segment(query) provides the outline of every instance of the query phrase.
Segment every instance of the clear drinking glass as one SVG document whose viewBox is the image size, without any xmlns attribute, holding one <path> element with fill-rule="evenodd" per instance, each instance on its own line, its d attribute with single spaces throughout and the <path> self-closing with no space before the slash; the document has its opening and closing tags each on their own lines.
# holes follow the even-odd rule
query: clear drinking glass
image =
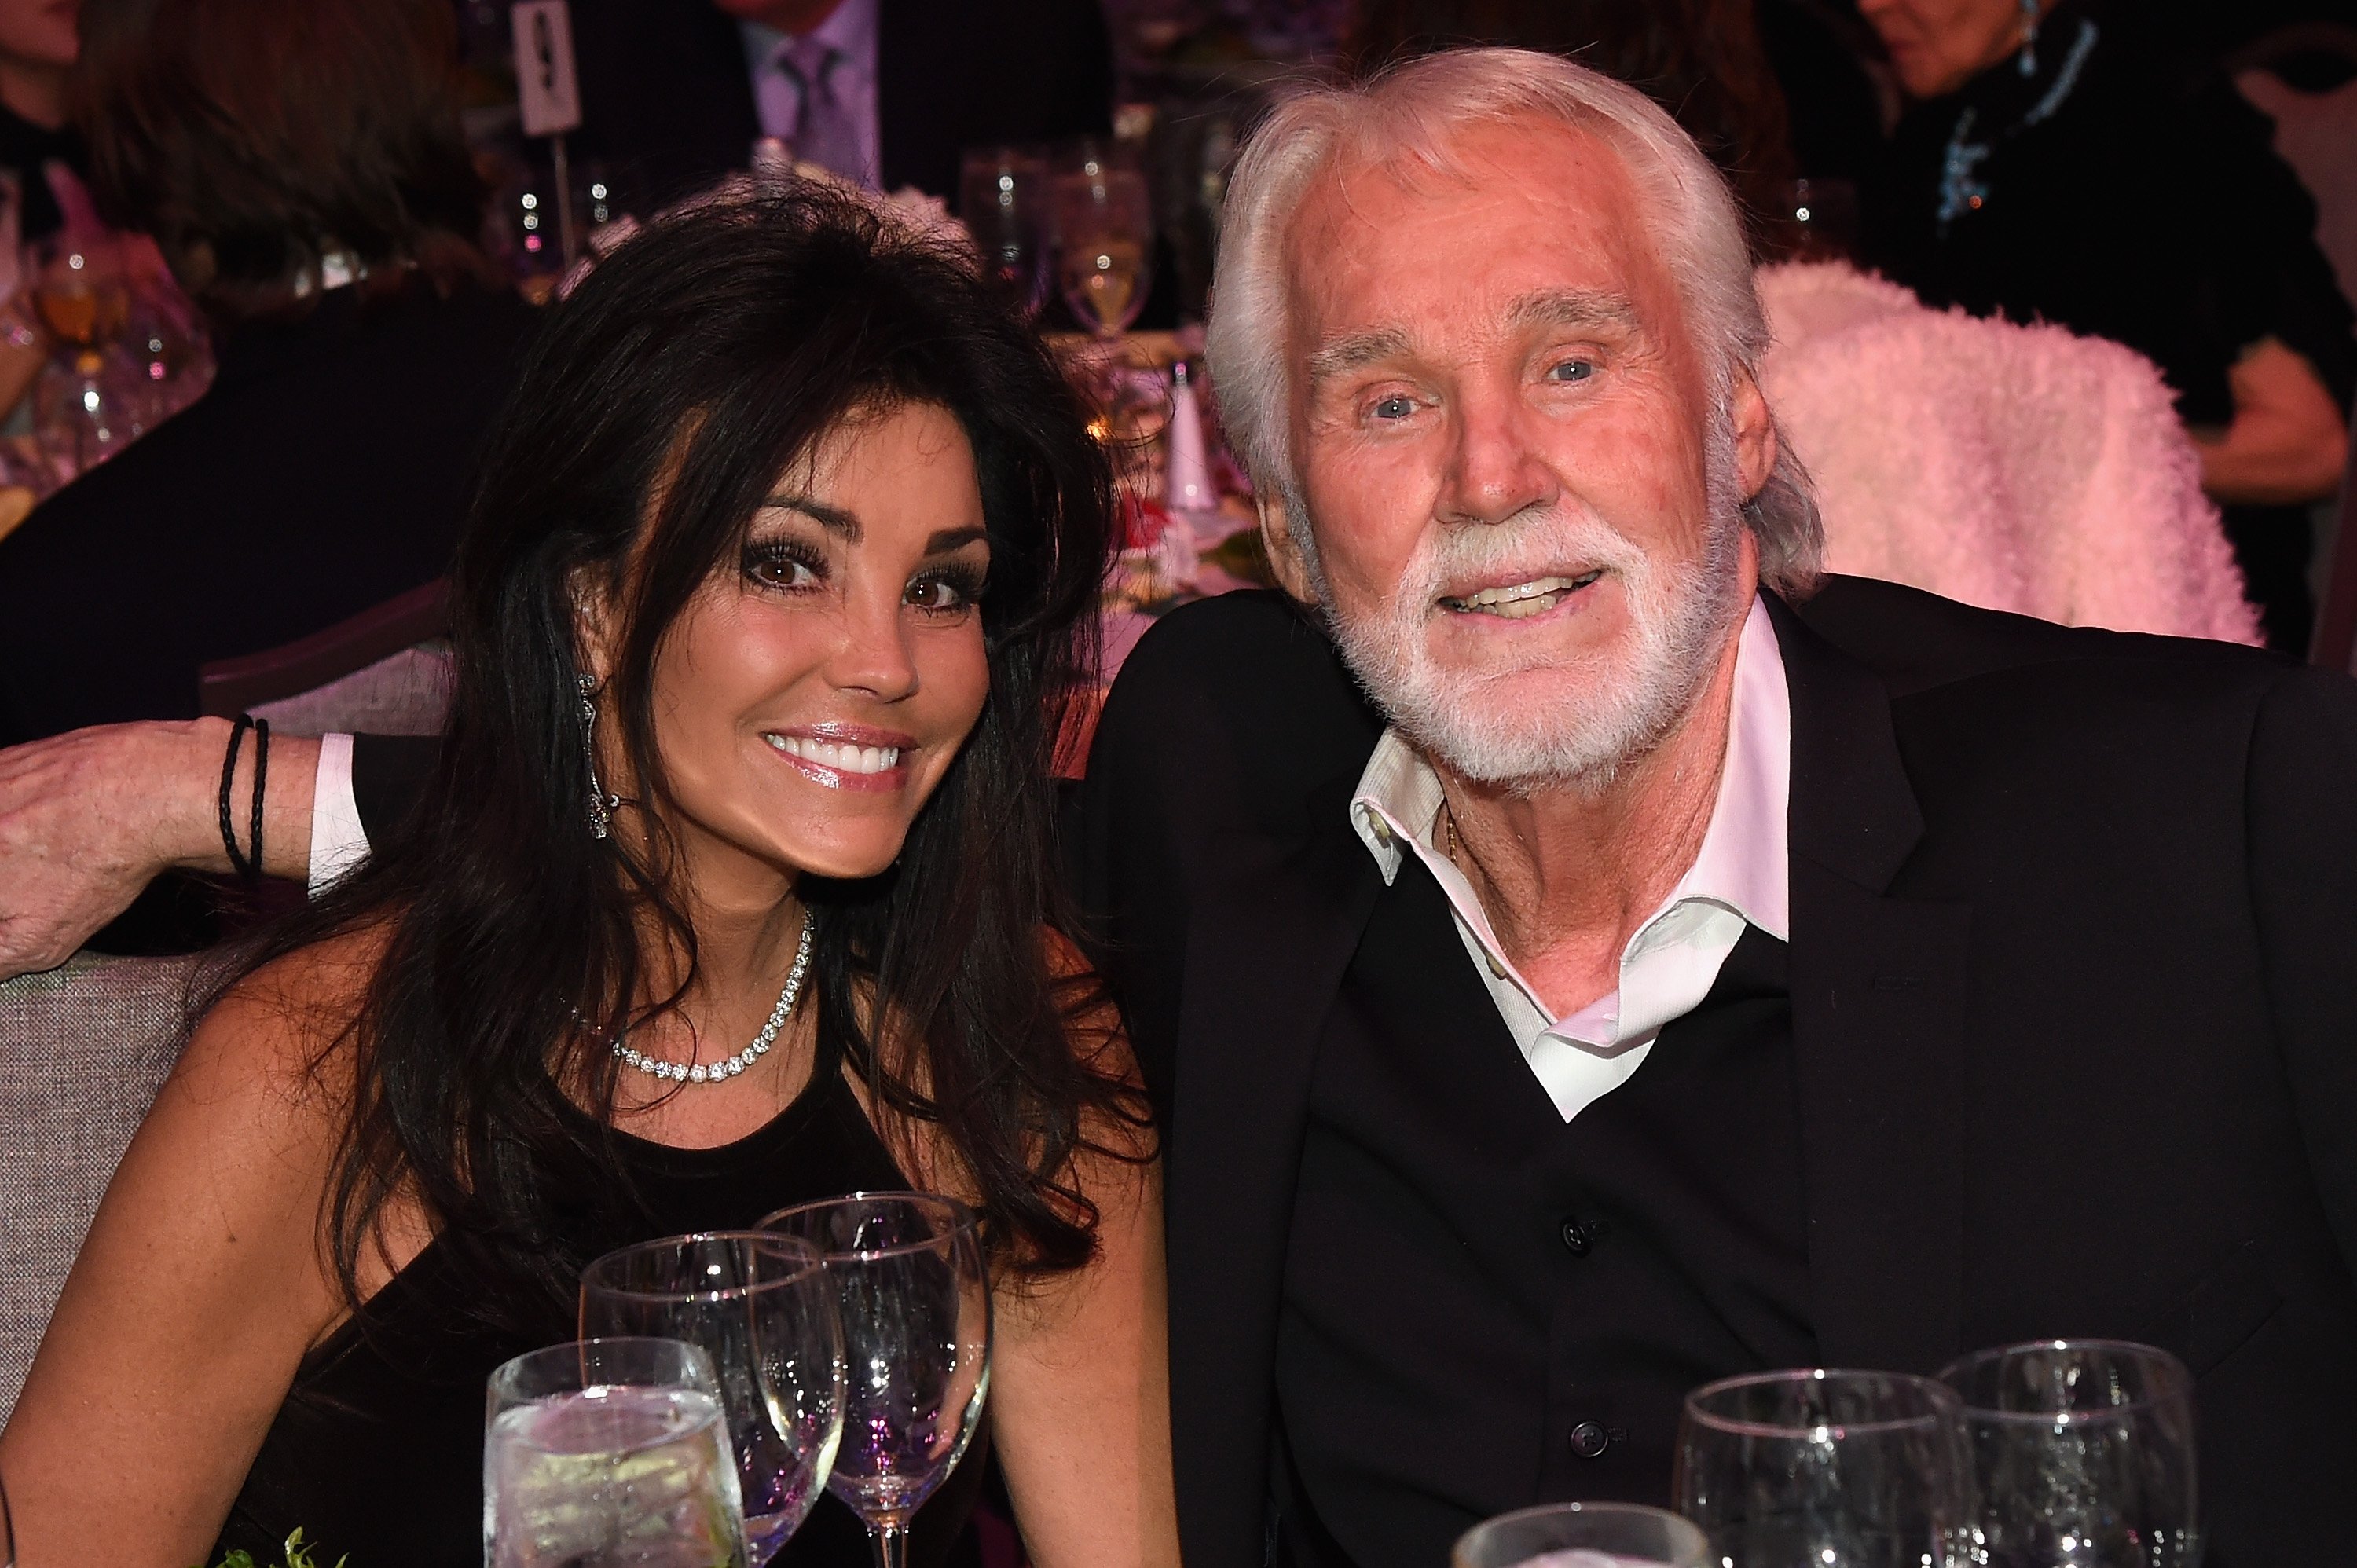
<svg viewBox="0 0 2357 1568">
<path fill-rule="evenodd" d="M 1911 1568 L 1946 1563 L 1961 1513 L 1958 1402 L 1954 1392 L 1934 1380 L 1888 1373 L 1803 1369 L 1741 1377 L 1707 1385 L 1686 1396 L 1674 1479 L 1675 1507 L 1707 1535 L 1713 1558 L 1726 1568 Z"/>
<path fill-rule="evenodd" d="M 1046 257 L 1048 181 L 1046 159 L 1012 146 L 969 151 L 962 160 L 959 212 L 987 269 L 1006 285 L 1028 317 L 1036 317 L 1044 303 L 1049 278 Z"/>
<path fill-rule="evenodd" d="M 834 1281 L 847 1369 L 843 1439 L 828 1485 L 869 1527 L 881 1568 L 905 1568 L 909 1520 L 962 1457 L 975 1431 L 987 1392 L 992 1318 L 989 1285 L 974 1212 L 954 1199 L 918 1193 L 859 1193 L 779 1211 L 762 1226 L 810 1241 L 825 1254 L 827 1276 Z"/>
<path fill-rule="evenodd" d="M 1062 294 L 1080 323 L 1103 339 L 1115 338 L 1130 326 L 1143 306 L 1150 282 L 1154 230 L 1147 185 L 1140 170 L 1120 166 L 1100 149 L 1081 151 L 1071 167 L 1055 177 L 1052 213 Z"/>
<path fill-rule="evenodd" d="M 580 1330 L 584 1338 L 612 1335 L 659 1336 L 690 1343 L 708 1355 L 716 1373 L 744 1500 L 746 1539 L 754 1568 L 766 1564 L 801 1524 L 823 1487 L 841 1434 L 844 1370 L 833 1283 L 825 1277 L 820 1253 L 808 1242 L 770 1232 L 722 1232 L 666 1238 L 601 1256 L 584 1272 L 580 1293 Z"/>
<path fill-rule="evenodd" d="M 485 1568 L 748 1568 L 740 1495 L 716 1375 L 705 1351 L 673 1338 L 616 1337 L 553 1346 L 507 1361 L 489 1379 L 484 1471 Z"/>
<path fill-rule="evenodd" d="M 1450 1568 L 1711 1568 L 1705 1535 L 1694 1523 L 1664 1510 L 1635 1504 L 1573 1501 L 1529 1508 L 1491 1519 L 1461 1536 L 1453 1547 Z"/>
<path fill-rule="evenodd" d="M 1984 1351 L 1953 1363 L 1939 1375 L 1961 1397 L 1966 1453 L 1964 1563 L 2017 1568 L 2194 1568 L 2201 1557 L 2191 1377 L 2177 1358 L 2152 1347 L 2116 1341 L 2050 1341 Z"/>
<path fill-rule="evenodd" d="M 109 233 L 73 234 L 61 232 L 45 237 L 28 248 L 27 263 L 34 305 L 45 327 L 60 343 L 84 349 L 103 347 L 120 336 L 131 305 L 125 259 L 121 240 Z"/>
</svg>

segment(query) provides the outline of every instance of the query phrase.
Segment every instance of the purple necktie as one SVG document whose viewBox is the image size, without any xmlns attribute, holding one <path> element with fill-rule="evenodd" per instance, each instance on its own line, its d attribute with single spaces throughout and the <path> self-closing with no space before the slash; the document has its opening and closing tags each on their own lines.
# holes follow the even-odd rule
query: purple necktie
<svg viewBox="0 0 2357 1568">
<path fill-rule="evenodd" d="M 834 47 L 816 38 L 793 39 L 780 48 L 773 60 L 777 69 L 791 80 L 799 89 L 799 106 L 791 140 L 796 160 L 815 164 L 856 182 L 863 182 L 866 176 L 860 139 L 834 90 L 832 78 L 843 57 Z"/>
</svg>

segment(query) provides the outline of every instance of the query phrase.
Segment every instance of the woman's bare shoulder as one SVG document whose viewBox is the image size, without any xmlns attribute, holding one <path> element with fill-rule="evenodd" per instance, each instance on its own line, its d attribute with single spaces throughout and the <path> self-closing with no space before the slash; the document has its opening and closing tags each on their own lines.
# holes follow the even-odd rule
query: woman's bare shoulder
<svg viewBox="0 0 2357 1568">
<path fill-rule="evenodd" d="M 199 1018 L 169 1087 L 177 1092 L 265 1120 L 293 1114 L 307 1124 L 340 1111 L 350 1090 L 348 1044 L 385 947 L 384 932 L 373 929 L 335 937 L 274 958 L 227 985 Z"/>
</svg>

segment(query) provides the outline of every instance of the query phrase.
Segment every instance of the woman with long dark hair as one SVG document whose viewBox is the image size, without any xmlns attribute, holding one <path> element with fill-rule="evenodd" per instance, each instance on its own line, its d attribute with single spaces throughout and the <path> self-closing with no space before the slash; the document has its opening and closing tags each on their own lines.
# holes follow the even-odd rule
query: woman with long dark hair
<svg viewBox="0 0 2357 1568">
<path fill-rule="evenodd" d="M 28 1561 L 60 1559 L 102 1529 L 111 1561 L 179 1568 L 213 1544 L 272 1552 L 291 1528 L 356 1563 L 465 1561 L 479 1551 L 482 1379 L 511 1354 L 570 1337 L 577 1271 L 602 1250 L 667 1232 L 743 1226 L 783 1204 L 852 1189 L 911 1186 L 962 1194 L 981 1210 L 999 1294 L 990 1428 L 1030 1555 L 1039 1564 L 1172 1561 L 1157 1178 L 1126 1049 L 1059 927 L 1049 765 L 1062 699 L 1088 675 L 1090 613 L 1109 551 L 1107 474 L 1053 361 L 958 254 L 839 193 L 800 187 L 667 220 L 624 245 L 551 314 L 487 463 L 455 585 L 457 685 L 436 779 L 370 865 L 273 938 L 218 996 L 115 1178 L 0 1448 Z M 864 1562 L 851 1516 L 828 1503 L 785 1560 Z M 919 1518 L 938 1558 L 971 1495 L 955 1481 Z"/>
</svg>

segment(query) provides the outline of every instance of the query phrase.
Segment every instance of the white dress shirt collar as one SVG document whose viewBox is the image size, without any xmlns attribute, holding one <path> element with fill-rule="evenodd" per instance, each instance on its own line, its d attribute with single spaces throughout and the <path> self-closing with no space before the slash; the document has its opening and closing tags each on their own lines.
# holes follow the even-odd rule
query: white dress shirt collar
<svg viewBox="0 0 2357 1568">
<path fill-rule="evenodd" d="M 1790 696 L 1775 633 L 1763 602 L 1755 599 L 1739 635 L 1727 747 L 1717 798 L 1697 856 L 1663 904 L 1638 929 L 1623 950 L 1618 989 L 1570 1017 L 1556 1019 L 1505 953 L 1467 878 L 1433 841 L 1444 796 L 1438 777 L 1396 730 L 1386 730 L 1363 771 L 1351 807 L 1352 825 L 1391 884 L 1412 849 L 1448 894 L 1469 953 L 1530 1064 L 1566 1120 L 1632 1074 L 1662 1027 L 1700 1004 L 1747 924 L 1783 941 L 1790 938 L 1788 837 L 1791 746 Z"/>
</svg>

